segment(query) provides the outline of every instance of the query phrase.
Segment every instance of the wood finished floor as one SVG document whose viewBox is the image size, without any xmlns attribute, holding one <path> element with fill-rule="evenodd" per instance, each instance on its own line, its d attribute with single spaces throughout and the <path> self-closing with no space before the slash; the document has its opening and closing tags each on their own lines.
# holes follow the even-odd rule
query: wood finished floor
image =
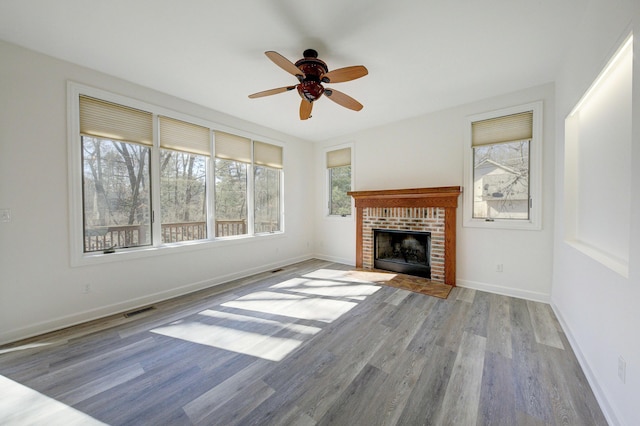
<svg viewBox="0 0 640 426">
<path fill-rule="evenodd" d="M 313 260 L 156 305 L 156 309 L 131 318 L 117 316 L 71 328 L 0 348 L 0 424 L 228 425 L 607 425 L 584 375 L 549 305 L 455 287 L 446 300 L 354 279 L 345 265 Z"/>
</svg>

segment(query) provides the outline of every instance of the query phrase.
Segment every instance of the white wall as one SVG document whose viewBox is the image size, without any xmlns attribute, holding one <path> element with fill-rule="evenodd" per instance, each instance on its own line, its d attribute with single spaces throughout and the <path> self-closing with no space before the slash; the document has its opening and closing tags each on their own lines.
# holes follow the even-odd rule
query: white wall
<svg viewBox="0 0 640 426">
<path fill-rule="evenodd" d="M 124 81 L 5 43 L 0 43 L 0 209 L 11 209 L 11 223 L 0 223 L 0 343 L 17 339 L 146 304 L 158 300 L 311 257 L 313 230 L 306 213 L 314 198 L 308 188 L 314 185 L 304 162 L 314 154 L 312 144 L 243 121 Z M 285 235 L 199 245 L 196 249 L 163 251 L 163 255 L 98 265 L 70 267 L 68 210 L 66 89 L 67 79 L 168 108 L 186 114 L 283 142 L 285 146 Z M 82 289 L 85 283 L 91 283 L 91 293 L 83 294 Z"/>
<path fill-rule="evenodd" d="M 575 40 L 561 68 L 556 83 L 557 93 L 556 200 L 556 228 L 554 250 L 554 270 L 551 302 L 566 331 L 604 410 L 612 424 L 640 425 L 640 410 L 638 406 L 640 394 L 640 167 L 640 104 L 640 3 L 636 0 L 593 0 L 585 16 L 582 27 L 575 35 Z M 625 278 L 603 264 L 583 254 L 565 241 L 565 229 L 572 226 L 564 223 L 566 214 L 564 185 L 570 171 L 564 169 L 565 159 L 564 120 L 631 29 L 635 36 L 633 82 L 631 155 L 626 159 L 631 167 L 631 226 L 629 252 L 629 277 Z M 626 384 L 618 378 L 618 356 L 626 359 Z M 619 205 L 602 205 L 602 209 L 617 209 Z M 600 226 L 605 229 L 610 225 L 601 221 Z"/>
<path fill-rule="evenodd" d="M 354 142 L 354 190 L 369 190 L 448 186 L 463 186 L 464 130 L 466 116 L 542 100 L 544 112 L 543 127 L 543 210 L 541 231 L 484 229 L 462 227 L 462 195 L 459 200 L 457 227 L 458 234 L 457 277 L 458 285 L 536 300 L 548 301 L 551 290 L 552 267 L 555 121 L 553 83 L 513 93 L 387 125 L 316 144 L 316 190 L 321 195 L 325 184 L 322 152 L 326 147 L 347 142 Z M 325 218 L 322 208 L 316 208 L 316 253 L 323 258 L 355 264 L 355 219 Z M 504 264 L 503 272 L 496 272 L 496 264 Z"/>
</svg>

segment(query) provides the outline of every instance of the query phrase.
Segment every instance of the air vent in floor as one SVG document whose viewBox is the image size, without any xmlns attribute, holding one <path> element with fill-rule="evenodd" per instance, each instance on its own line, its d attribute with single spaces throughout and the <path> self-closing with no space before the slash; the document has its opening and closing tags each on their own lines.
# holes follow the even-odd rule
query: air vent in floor
<svg viewBox="0 0 640 426">
<path fill-rule="evenodd" d="M 124 317 L 129 318 L 143 313 L 152 310 L 156 309 L 155 308 L 154 306 L 149 306 L 125 313 L 124 312 Z"/>
</svg>

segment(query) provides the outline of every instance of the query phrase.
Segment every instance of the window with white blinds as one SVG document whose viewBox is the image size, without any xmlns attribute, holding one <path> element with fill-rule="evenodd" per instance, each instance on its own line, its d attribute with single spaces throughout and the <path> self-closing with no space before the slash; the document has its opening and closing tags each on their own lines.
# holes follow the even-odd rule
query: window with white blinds
<svg viewBox="0 0 640 426">
<path fill-rule="evenodd" d="M 541 135 L 541 120 L 542 102 L 536 103 L 468 117 L 468 149 L 465 161 L 465 178 L 468 190 L 464 193 L 464 226 L 530 229 L 540 229 Z"/>
<path fill-rule="evenodd" d="M 202 155 L 209 156 L 211 152 L 211 144 L 210 131 L 208 128 L 168 117 L 159 116 L 160 132 L 160 146 L 165 149 L 169 149 L 188 152 Z"/>
<path fill-rule="evenodd" d="M 83 163 L 72 169 L 71 189 L 75 195 L 71 198 L 74 205 L 74 224 L 72 228 L 75 262 L 82 265 L 90 255 L 94 262 L 101 256 L 116 252 L 127 253 L 143 246 L 161 247 L 167 244 L 176 245 L 190 241 L 282 231 L 282 190 L 283 146 L 217 130 L 200 119 L 189 120 L 187 116 L 173 117 L 166 109 L 74 83 L 69 83 L 70 117 L 75 136 L 70 137 L 70 160 Z"/>
<path fill-rule="evenodd" d="M 79 103 L 80 133 L 84 135 L 93 136 L 113 140 L 132 142 L 147 145 L 152 145 L 153 137 L 153 117 L 152 113 L 105 101 L 86 96 L 79 96 Z"/>
</svg>

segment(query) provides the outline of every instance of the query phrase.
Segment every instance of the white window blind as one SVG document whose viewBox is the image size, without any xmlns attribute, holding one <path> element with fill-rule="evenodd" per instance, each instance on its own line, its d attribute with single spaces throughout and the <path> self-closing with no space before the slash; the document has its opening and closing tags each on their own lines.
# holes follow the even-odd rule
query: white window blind
<svg viewBox="0 0 640 426">
<path fill-rule="evenodd" d="M 81 134 L 103 138 L 137 143 L 147 145 L 152 145 L 153 137 L 153 118 L 152 113 L 81 95 L 79 99 L 80 113 L 80 130 Z"/>
<path fill-rule="evenodd" d="M 533 111 L 520 113 L 478 121 L 472 123 L 472 146 L 477 146 L 530 139 L 532 138 L 533 116 Z"/>
<path fill-rule="evenodd" d="M 189 152 L 191 153 L 209 156 L 211 152 L 210 147 L 210 142 L 209 129 L 201 126 L 175 119 L 162 116 L 159 117 L 160 127 L 160 146 L 163 148 Z"/>
<path fill-rule="evenodd" d="M 250 139 L 222 132 L 215 132 L 215 157 L 223 159 L 238 161 L 247 163 L 251 163 L 251 141 Z"/>
<path fill-rule="evenodd" d="M 345 148 L 341 149 L 327 152 L 327 168 L 341 167 L 346 166 L 351 164 L 351 148 Z"/>
<path fill-rule="evenodd" d="M 283 168 L 282 147 L 274 145 L 256 141 L 254 143 L 254 164 L 266 166 L 279 169 Z"/>
</svg>

